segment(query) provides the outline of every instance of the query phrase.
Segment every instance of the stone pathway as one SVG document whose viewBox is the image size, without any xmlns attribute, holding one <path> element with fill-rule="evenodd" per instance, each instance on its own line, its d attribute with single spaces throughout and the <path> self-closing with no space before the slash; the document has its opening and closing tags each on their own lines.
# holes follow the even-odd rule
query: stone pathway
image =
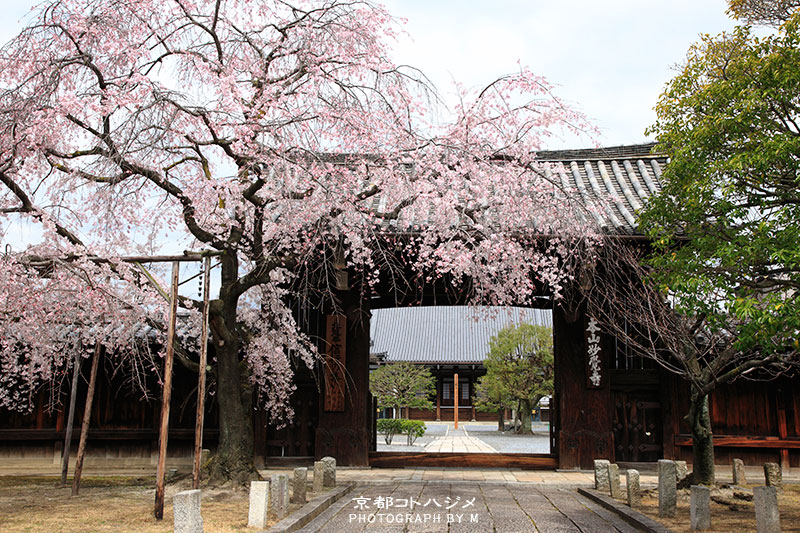
<svg viewBox="0 0 800 533">
<path fill-rule="evenodd" d="M 392 532 L 522 532 L 586 533 L 590 532 L 631 533 L 638 531 L 616 516 L 577 494 L 573 489 L 548 488 L 516 483 L 488 484 L 433 482 L 408 482 L 404 483 L 375 483 L 361 486 L 334 504 L 301 531 L 331 533 L 373 531 Z"/>
<path fill-rule="evenodd" d="M 446 432 L 445 436 L 437 437 L 425 446 L 425 452 L 464 453 L 499 453 L 495 448 L 487 444 L 478 438 L 470 435 L 465 428 L 454 429 L 450 426 Z"/>
<path fill-rule="evenodd" d="M 337 483 L 369 483 L 408 482 L 437 481 L 456 482 L 460 481 L 498 483 L 522 483 L 561 488 L 589 487 L 593 486 L 594 477 L 593 472 L 505 469 L 451 468 L 379 468 L 337 467 Z M 272 474 L 281 473 L 292 475 L 292 468 L 271 468 L 258 470 L 263 479 L 269 479 Z M 641 474 L 641 486 L 652 487 L 657 486 L 657 476 L 653 474 Z"/>
</svg>

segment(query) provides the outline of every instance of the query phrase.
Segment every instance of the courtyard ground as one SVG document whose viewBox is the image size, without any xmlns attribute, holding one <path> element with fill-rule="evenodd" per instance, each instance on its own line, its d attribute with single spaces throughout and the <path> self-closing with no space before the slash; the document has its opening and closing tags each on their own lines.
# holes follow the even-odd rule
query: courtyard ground
<svg viewBox="0 0 800 533">
<path fill-rule="evenodd" d="M 534 422 L 532 434 L 524 435 L 516 434 L 510 431 L 503 432 L 497 431 L 497 422 L 461 422 L 457 431 L 453 422 L 426 422 L 426 431 L 424 436 L 420 437 L 410 446 L 406 444 L 406 437 L 402 435 L 395 435 L 391 445 L 385 444 L 384 435 L 378 434 L 377 451 L 412 452 L 491 453 L 550 453 L 549 424 L 545 422 Z"/>
<path fill-rule="evenodd" d="M 56 488 L 57 477 L 0 476 L 0 532 L 61 532 L 65 533 L 117 531 L 154 533 L 171 532 L 173 528 L 172 497 L 176 492 L 191 488 L 191 482 L 172 483 L 167 485 L 163 520 L 158 521 L 153 517 L 154 495 L 154 477 L 86 476 L 82 479 L 80 494 L 71 498 L 71 487 Z M 247 525 L 248 497 L 246 489 L 217 488 L 203 490 L 202 514 L 207 531 L 224 533 L 245 530 Z"/>
<path fill-rule="evenodd" d="M 528 471 L 509 469 L 401 468 L 396 469 L 339 467 L 336 472 L 338 484 L 357 483 L 355 491 L 341 499 L 303 531 L 442 531 L 541 531 L 587 532 L 592 531 L 629 532 L 633 530 L 599 507 L 576 493 L 576 487 L 592 487 L 592 472 L 562 471 Z M 55 488 L 57 464 L 44 470 L 34 465 L 4 461 L 0 466 L 0 532 L 81 532 L 90 531 L 167 532 L 172 530 L 172 495 L 190 486 L 186 475 L 167 484 L 164 520 L 158 523 L 152 516 L 155 471 L 151 467 L 136 471 L 135 476 L 105 475 L 98 471 L 86 471 L 79 497 L 70 498 L 70 488 Z M 246 531 L 248 501 L 246 489 L 231 487 L 204 487 L 202 509 L 206 533 Z M 713 531 L 754 531 L 753 503 L 738 500 L 736 511 L 727 505 L 713 504 Z M 794 469 L 785 477 L 786 489 L 779 497 L 783 531 L 800 531 L 800 470 Z M 641 478 L 643 488 L 650 491 L 645 496 L 645 514 L 655 518 L 655 474 L 644 472 Z M 678 519 L 664 522 L 678 532 L 688 531 L 688 496 L 679 501 Z M 259 470 L 264 479 L 275 473 L 292 473 L 290 468 Z M 730 482 L 730 468 L 720 467 L 718 475 L 721 482 Z M 413 515 L 409 520 L 401 505 L 411 505 L 411 499 L 416 501 Z M 748 480 L 757 482 L 760 468 L 748 468 Z M 384 515 L 382 525 L 369 517 L 369 510 Z M 373 509 L 359 509 L 360 501 Z M 387 498 L 393 499 L 387 510 Z"/>
</svg>

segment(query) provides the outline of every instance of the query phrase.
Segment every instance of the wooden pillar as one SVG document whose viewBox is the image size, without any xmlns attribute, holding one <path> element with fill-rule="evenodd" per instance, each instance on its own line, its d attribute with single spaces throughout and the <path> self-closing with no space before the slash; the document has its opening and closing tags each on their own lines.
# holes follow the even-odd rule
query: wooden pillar
<svg viewBox="0 0 800 533">
<path fill-rule="evenodd" d="M 81 362 L 81 354 L 79 349 L 75 355 L 69 407 L 64 443 L 62 451 L 62 457 L 61 486 L 65 486 L 66 484 L 68 469 L 74 420 Z"/>
<path fill-rule="evenodd" d="M 474 368 L 471 374 L 470 382 L 469 389 L 470 387 L 469 393 L 471 409 L 471 420 L 476 422 L 476 409 L 474 403 L 474 387 L 476 380 Z"/>
<path fill-rule="evenodd" d="M 679 389 L 679 379 L 672 373 L 664 369 L 659 369 L 659 388 L 662 423 L 662 454 L 664 459 L 679 460 L 681 459 L 678 448 L 675 445 L 675 436 L 679 434 L 679 426 L 680 416 L 677 412 L 677 403 L 680 396 Z"/>
<path fill-rule="evenodd" d="M 199 488 L 204 420 L 206 372 L 207 362 L 207 352 L 209 332 L 209 323 L 210 263 L 210 256 L 205 256 L 203 264 L 203 304 L 201 330 L 200 353 L 197 394 L 194 459 L 193 464 L 193 489 Z"/>
<path fill-rule="evenodd" d="M 165 488 L 166 459 L 168 440 L 170 406 L 172 389 L 172 379 L 174 348 L 175 327 L 176 321 L 180 264 L 176 260 L 172 265 L 169 317 L 164 368 L 159 437 L 159 450 L 154 508 L 154 517 L 158 520 L 163 520 L 163 515 Z"/>
<path fill-rule="evenodd" d="M 102 352 L 102 343 L 97 339 L 91 365 L 90 376 L 85 404 L 78 450 L 77 454 L 71 494 L 75 496 L 79 494 L 80 484 L 88 436 L 88 432 L 93 404 L 94 395 L 96 387 L 96 379 L 99 362 Z"/>
<path fill-rule="evenodd" d="M 781 440 L 786 440 L 788 435 L 785 394 L 782 387 L 777 389 L 777 419 L 779 436 Z M 790 471 L 789 449 L 783 447 L 780 451 L 780 461 L 781 469 L 786 476 Z"/>
<path fill-rule="evenodd" d="M 557 305 L 553 311 L 555 382 L 557 404 L 555 413 L 558 418 L 558 447 L 559 469 L 592 469 L 594 459 L 614 460 L 612 421 L 613 415 L 607 365 L 606 361 L 611 349 L 607 336 L 601 334 L 603 385 L 599 388 L 593 388 L 587 383 L 586 362 L 587 347 L 586 342 L 587 317 L 583 309 L 569 316 Z"/>
<path fill-rule="evenodd" d="M 458 373 L 454 373 L 454 429 L 458 429 L 459 409 L 459 388 Z"/>
<path fill-rule="evenodd" d="M 342 310 L 344 314 L 346 331 L 344 374 L 346 381 L 344 389 L 344 400 L 341 410 L 331 410 L 326 408 L 326 399 L 322 397 L 319 403 L 319 421 L 315 435 L 315 455 L 317 459 L 327 456 L 333 456 L 339 465 L 352 466 L 367 466 L 369 462 L 369 452 L 371 436 L 370 423 L 367 413 L 371 411 L 369 404 L 369 367 L 370 323 L 369 300 L 362 297 L 358 286 L 340 293 Z M 325 345 L 322 352 L 327 353 Z M 323 395 L 327 389 L 323 386 Z"/>
<path fill-rule="evenodd" d="M 441 406 L 442 384 L 442 377 L 440 372 L 437 372 L 436 377 L 436 421 L 441 421 Z"/>
</svg>

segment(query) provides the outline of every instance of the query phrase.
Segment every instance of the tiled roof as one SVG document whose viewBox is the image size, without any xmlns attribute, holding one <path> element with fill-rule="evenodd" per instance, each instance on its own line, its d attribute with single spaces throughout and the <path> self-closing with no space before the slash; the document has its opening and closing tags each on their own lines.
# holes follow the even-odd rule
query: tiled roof
<svg viewBox="0 0 800 533">
<path fill-rule="evenodd" d="M 664 155 L 651 154 L 654 144 L 645 144 L 592 149 L 545 151 L 537 153 L 539 160 L 560 164 L 555 172 L 565 190 L 576 191 L 586 203 L 596 202 L 604 206 L 604 213 L 595 215 L 598 223 L 608 231 L 631 233 L 637 233 L 636 213 L 644 204 L 648 197 L 661 191 L 661 171 L 668 161 Z"/>
<path fill-rule="evenodd" d="M 665 156 L 652 153 L 654 143 L 643 144 L 587 149 L 542 151 L 537 153 L 537 160 L 552 165 L 544 171 L 548 179 L 560 185 L 561 189 L 580 198 L 585 206 L 593 205 L 601 208 L 599 213 L 589 209 L 596 221 L 608 233 L 637 234 L 636 212 L 642 207 L 649 196 L 660 192 L 662 170 L 668 161 Z M 404 224 L 392 219 L 387 224 L 386 229 L 392 231 L 404 226 L 410 226 L 417 232 L 425 226 L 425 220 L 405 220 Z M 380 194 L 368 199 L 370 209 L 384 210 Z"/>
<path fill-rule="evenodd" d="M 512 307 L 486 307 L 479 310 L 465 306 L 429 306 L 425 307 L 390 308 L 373 310 L 371 321 L 371 354 L 385 354 L 385 362 L 439 363 L 443 364 L 464 363 L 480 364 L 488 352 L 490 338 L 507 325 L 524 322 L 552 327 L 551 311 L 547 310 Z"/>
</svg>

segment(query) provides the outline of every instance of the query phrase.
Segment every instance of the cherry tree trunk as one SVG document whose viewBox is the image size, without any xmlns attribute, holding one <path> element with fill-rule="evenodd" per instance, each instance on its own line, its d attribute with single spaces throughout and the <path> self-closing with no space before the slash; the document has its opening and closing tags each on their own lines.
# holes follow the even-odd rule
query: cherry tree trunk
<svg viewBox="0 0 800 533">
<path fill-rule="evenodd" d="M 237 326 L 237 311 L 238 297 L 231 287 L 236 283 L 238 272 L 238 263 L 234 254 L 226 254 L 222 259 L 220 298 L 209 303 L 209 321 L 216 357 L 216 395 L 219 411 L 219 439 L 218 446 L 209 466 L 209 478 L 213 481 L 231 480 L 242 484 L 257 477 L 254 462 L 254 439 L 252 417 L 252 385 L 248 382 L 246 364 L 241 358 L 242 341 Z"/>
<path fill-rule="evenodd" d="M 252 420 L 251 393 L 242 378 L 243 364 L 239 359 L 239 342 L 226 343 L 222 346 L 216 345 L 217 369 L 217 399 L 219 410 L 219 440 L 218 447 L 210 465 L 210 479 L 215 480 L 232 480 L 244 483 L 255 475 L 254 456 L 254 441 Z"/>
<path fill-rule="evenodd" d="M 715 459 L 708 396 L 692 390 L 689 412 L 686 417 L 692 431 L 693 467 L 693 484 L 713 485 L 715 481 Z"/>
</svg>

